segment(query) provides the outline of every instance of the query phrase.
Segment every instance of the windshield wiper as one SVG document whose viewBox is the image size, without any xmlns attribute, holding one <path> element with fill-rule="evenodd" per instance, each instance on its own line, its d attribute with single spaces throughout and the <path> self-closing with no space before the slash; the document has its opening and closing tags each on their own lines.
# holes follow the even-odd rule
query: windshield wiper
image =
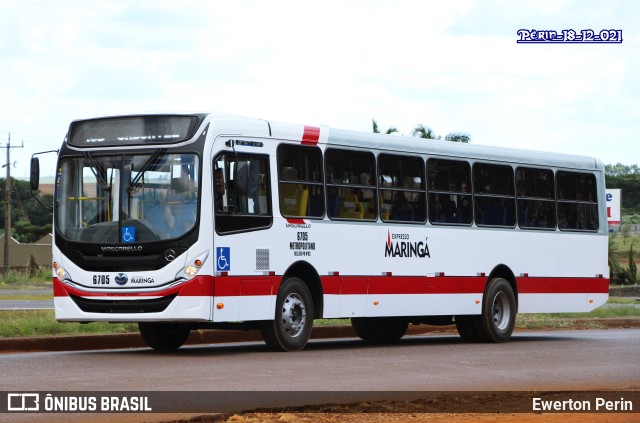
<svg viewBox="0 0 640 423">
<path fill-rule="evenodd" d="M 85 160 L 91 165 L 90 168 L 92 172 L 96 178 L 101 188 L 102 188 L 106 191 L 110 191 L 111 187 L 108 184 L 103 175 L 104 171 L 100 165 L 92 156 L 89 152 L 84 152 L 83 156 Z"/>
<path fill-rule="evenodd" d="M 153 155 L 146 161 L 134 179 L 132 179 L 128 186 L 127 191 L 132 191 L 140 187 L 141 185 L 139 182 L 147 171 L 154 165 L 158 162 L 158 158 L 166 152 L 166 149 L 160 149 L 155 151 Z"/>
</svg>

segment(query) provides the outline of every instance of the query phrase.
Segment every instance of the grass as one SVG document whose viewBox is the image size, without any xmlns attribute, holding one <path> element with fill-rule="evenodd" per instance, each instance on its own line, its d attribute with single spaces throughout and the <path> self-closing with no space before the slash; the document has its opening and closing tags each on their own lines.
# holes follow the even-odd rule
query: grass
<svg viewBox="0 0 640 423">
<path fill-rule="evenodd" d="M 0 276 L 0 290 L 7 289 L 36 289 L 41 288 L 45 285 L 51 286 L 52 282 L 51 269 L 47 267 L 41 267 L 34 276 L 29 276 L 26 272 L 14 271 L 12 270 Z"/>
<path fill-rule="evenodd" d="M 612 304 L 638 304 L 638 303 L 634 298 L 616 297 L 610 297 L 607 302 L 607 303 Z"/>
<path fill-rule="evenodd" d="M 631 234 L 626 238 L 621 234 L 609 234 L 610 238 L 613 239 L 613 242 L 615 250 L 616 251 L 614 255 L 615 257 L 621 265 L 625 266 L 628 264 L 629 254 L 629 250 L 633 242 L 634 248 L 634 254 L 636 262 L 640 261 L 640 234 Z"/>
<path fill-rule="evenodd" d="M 53 299 L 52 295 L 34 295 L 23 294 L 19 295 L 0 295 L 0 301 L 4 300 L 23 301 L 47 300 L 51 300 Z"/>
<path fill-rule="evenodd" d="M 134 333 L 138 331 L 137 324 L 133 323 L 115 323 L 97 322 L 84 324 L 76 323 L 59 323 L 55 319 L 53 310 L 0 310 L 0 338 L 13 337 L 91 334 L 124 333 Z M 622 305 L 618 307 L 600 308 L 588 313 L 521 314 L 517 316 L 516 328 L 558 328 L 579 326 L 592 327 L 598 327 L 597 318 L 624 317 L 640 317 L 640 308 Z M 349 319 L 320 319 L 313 322 L 315 326 L 350 325 Z"/>
<path fill-rule="evenodd" d="M 640 308 L 629 305 L 622 305 L 618 307 L 601 307 L 588 313 L 558 313 L 536 314 L 518 314 L 516 322 L 516 327 L 521 328 L 558 328 L 579 326 L 598 327 L 597 319 L 604 318 L 613 318 L 640 317 Z"/>
<path fill-rule="evenodd" d="M 131 323 L 113 323 L 99 322 L 83 324 L 77 323 L 59 323 L 55 319 L 53 310 L 0 310 L 0 338 L 57 335 L 91 334 L 104 333 L 125 333 L 138 331 L 137 324 Z"/>
</svg>

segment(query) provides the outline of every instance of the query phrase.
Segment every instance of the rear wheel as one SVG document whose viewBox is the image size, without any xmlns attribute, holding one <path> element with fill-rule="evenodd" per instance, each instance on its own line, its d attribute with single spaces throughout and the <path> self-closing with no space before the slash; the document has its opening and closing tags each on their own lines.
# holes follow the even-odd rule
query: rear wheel
<svg viewBox="0 0 640 423">
<path fill-rule="evenodd" d="M 408 328 L 408 320 L 402 318 L 390 317 L 364 317 L 362 318 L 352 318 L 351 323 L 358 337 L 366 341 L 371 341 L 388 342 L 398 340 L 404 336 Z"/>
<path fill-rule="evenodd" d="M 516 311 L 516 305 L 515 296 L 512 288 L 508 281 L 502 278 L 493 278 L 486 287 L 482 305 L 482 314 L 476 325 L 476 329 L 479 336 L 482 341 L 496 343 L 509 341 L 515 327 Z"/>
<path fill-rule="evenodd" d="M 455 316 L 455 324 L 458 332 L 460 336 L 464 341 L 469 342 L 479 342 L 479 337 L 476 329 L 480 316 Z"/>
<path fill-rule="evenodd" d="M 285 280 L 281 285 L 276 301 L 275 319 L 264 323 L 262 327 L 262 333 L 265 343 L 271 348 L 278 351 L 298 351 L 303 349 L 306 345 L 310 336 L 313 323 L 314 311 L 312 297 L 306 284 L 299 278 L 292 277 Z"/>
<path fill-rule="evenodd" d="M 150 347 L 157 350 L 164 351 L 176 350 L 182 346 L 186 341 L 190 333 L 190 329 L 187 325 L 178 323 L 142 322 L 138 324 L 140 333 L 145 343 Z"/>
<path fill-rule="evenodd" d="M 368 341 L 374 341 L 375 337 L 369 327 L 368 318 L 359 317 L 361 318 L 351 318 L 351 324 L 357 336 L 363 340 Z"/>
</svg>

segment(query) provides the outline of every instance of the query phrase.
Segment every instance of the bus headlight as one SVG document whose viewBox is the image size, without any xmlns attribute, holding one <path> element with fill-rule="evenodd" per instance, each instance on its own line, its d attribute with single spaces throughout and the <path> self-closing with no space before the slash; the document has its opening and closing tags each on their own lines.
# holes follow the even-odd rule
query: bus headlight
<svg viewBox="0 0 640 423">
<path fill-rule="evenodd" d="M 207 253 L 202 254 L 192 261 L 188 261 L 188 263 L 182 271 L 182 275 L 188 279 L 194 278 L 198 273 L 204 264 L 208 256 L 208 251 Z M 180 274 L 178 274 L 177 279 L 179 278 Z"/>
<path fill-rule="evenodd" d="M 61 267 L 57 267 L 56 270 L 56 274 L 59 280 L 61 281 L 65 279 L 66 277 L 66 271 Z"/>
<path fill-rule="evenodd" d="M 53 261 L 52 264 L 53 269 L 58 279 L 62 281 L 66 277 L 66 273 L 64 269 L 55 261 Z"/>
<path fill-rule="evenodd" d="M 196 276 L 198 272 L 198 268 L 196 266 L 192 265 L 189 265 L 185 267 L 184 272 L 187 277 L 192 278 Z"/>
</svg>

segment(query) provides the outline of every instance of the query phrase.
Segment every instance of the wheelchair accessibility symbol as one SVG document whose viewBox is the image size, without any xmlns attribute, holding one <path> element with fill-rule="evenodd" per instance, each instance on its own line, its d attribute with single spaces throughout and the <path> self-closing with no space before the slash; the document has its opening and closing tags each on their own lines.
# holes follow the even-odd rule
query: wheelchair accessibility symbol
<svg viewBox="0 0 640 423">
<path fill-rule="evenodd" d="M 230 247 L 219 247 L 216 249 L 217 253 L 217 271 L 226 271 L 230 270 Z"/>
<path fill-rule="evenodd" d="M 136 234 L 135 227 L 133 226 L 123 226 L 121 229 L 121 242 L 126 243 L 132 243 L 136 241 Z"/>
</svg>

